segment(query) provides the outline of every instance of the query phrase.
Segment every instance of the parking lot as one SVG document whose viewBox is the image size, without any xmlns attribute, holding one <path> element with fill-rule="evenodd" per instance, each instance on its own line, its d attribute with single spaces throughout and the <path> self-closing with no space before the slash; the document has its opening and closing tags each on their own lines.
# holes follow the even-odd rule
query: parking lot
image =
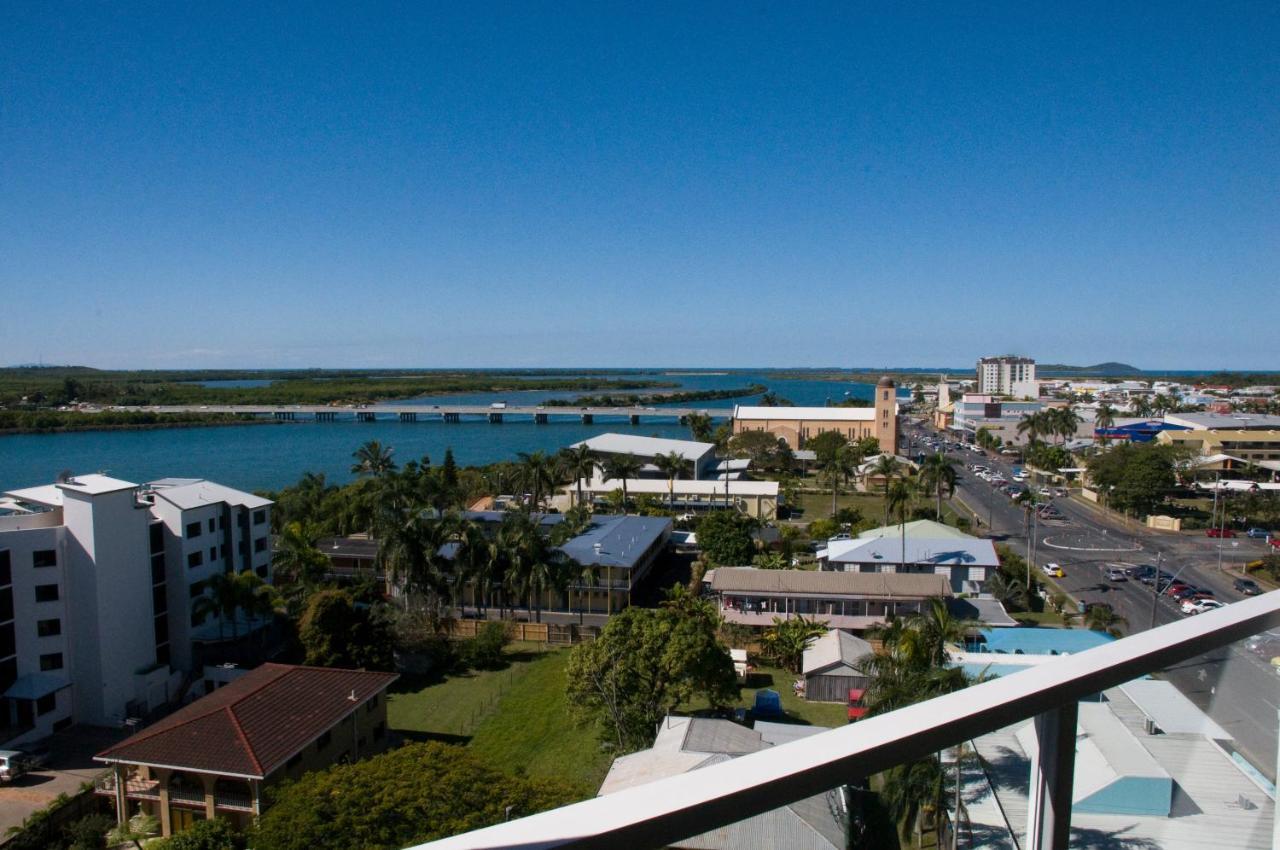
<svg viewBox="0 0 1280 850">
<path fill-rule="evenodd" d="M 104 766 L 92 760 L 93 755 L 125 736 L 124 731 L 82 726 L 69 729 L 52 736 L 46 743 L 49 749 L 49 761 L 45 767 L 22 776 L 10 784 L 0 785 L 0 835 L 4 834 L 12 827 L 20 826 L 28 816 L 52 802 L 59 794 L 76 795 L 83 783 L 90 782 L 104 771 Z"/>
</svg>

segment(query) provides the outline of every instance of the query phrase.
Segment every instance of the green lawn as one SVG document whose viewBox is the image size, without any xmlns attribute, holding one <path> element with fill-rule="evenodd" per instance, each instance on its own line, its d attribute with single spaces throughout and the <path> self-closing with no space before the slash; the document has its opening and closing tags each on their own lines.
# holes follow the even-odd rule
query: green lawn
<svg viewBox="0 0 1280 850">
<path fill-rule="evenodd" d="M 818 726 L 835 727 L 847 724 L 847 708 L 844 704 L 808 702 L 794 695 L 792 683 L 803 677 L 798 674 L 793 674 L 779 668 L 758 665 L 753 672 L 746 685 L 742 687 L 739 700 L 732 707 L 748 709 L 754 705 L 757 690 L 772 689 L 779 693 L 785 717 L 778 720 Z M 707 702 L 697 702 L 682 706 L 682 712 L 695 713 L 707 710 Z"/>
<path fill-rule="evenodd" d="M 844 492 L 837 494 L 837 508 L 854 507 L 867 519 L 879 526 L 884 522 L 884 499 L 879 493 Z M 796 499 L 803 511 L 800 521 L 807 523 L 819 519 L 825 519 L 831 517 L 831 498 L 829 489 L 825 494 L 807 492 L 797 494 Z M 942 507 L 944 523 L 955 526 L 956 517 L 969 515 L 957 505 L 944 498 Z M 929 519 L 933 517 L 936 500 L 921 496 L 916 502 L 916 506 L 928 509 Z M 890 523 L 896 522 L 894 518 L 890 517 Z"/>
<path fill-rule="evenodd" d="M 607 754 L 601 751 L 594 729 L 575 726 L 568 715 L 565 697 L 567 650 L 538 652 L 533 644 L 508 648 L 509 667 L 496 671 L 481 671 L 435 678 L 401 678 L 388 701 L 388 723 L 391 728 L 408 734 L 464 743 L 494 766 L 535 776 L 559 777 L 582 786 L 584 797 L 595 793 L 611 762 Z"/>
<path fill-rule="evenodd" d="M 1011 612 L 1010 616 L 1019 622 L 1028 625 L 1050 627 L 1064 627 L 1066 624 L 1061 616 L 1051 609 L 1047 609 L 1041 612 Z"/>
</svg>

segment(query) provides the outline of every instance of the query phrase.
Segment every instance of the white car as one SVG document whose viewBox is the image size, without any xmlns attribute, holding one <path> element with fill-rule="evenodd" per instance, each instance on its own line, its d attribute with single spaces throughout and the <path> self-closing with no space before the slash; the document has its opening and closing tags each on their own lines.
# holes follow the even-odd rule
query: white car
<svg viewBox="0 0 1280 850">
<path fill-rule="evenodd" d="M 1193 615 L 1224 607 L 1224 603 L 1211 599 L 1204 599 L 1200 600 L 1188 600 L 1182 603 L 1181 609 L 1183 614 L 1188 615 Z"/>
</svg>

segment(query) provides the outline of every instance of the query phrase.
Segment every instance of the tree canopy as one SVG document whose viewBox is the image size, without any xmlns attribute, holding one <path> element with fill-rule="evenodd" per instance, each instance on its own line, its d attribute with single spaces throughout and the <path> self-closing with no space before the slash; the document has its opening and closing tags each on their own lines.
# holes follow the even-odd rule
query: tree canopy
<svg viewBox="0 0 1280 850">
<path fill-rule="evenodd" d="M 1155 443 L 1132 444 L 1127 442 L 1115 446 L 1091 459 L 1088 466 L 1090 479 L 1096 487 L 1106 495 L 1109 505 L 1118 509 L 1143 514 L 1154 512 L 1177 484 L 1175 465 L 1180 455 L 1180 449 Z"/>
<path fill-rule="evenodd" d="M 582 722 L 595 722 L 603 739 L 622 753 L 650 746 L 660 719 L 681 705 L 702 697 L 714 707 L 731 703 L 739 693 L 729 652 L 716 638 L 720 619 L 711 604 L 677 588 L 660 609 L 630 608 L 612 617 L 597 640 L 575 646 L 568 665 L 568 698 Z"/>
<path fill-rule="evenodd" d="M 392 653 L 393 635 L 390 622 L 369 606 L 357 606 L 353 597 L 345 591 L 329 589 L 316 592 L 309 599 L 299 625 L 299 637 L 306 653 L 306 663 L 318 666 L 391 670 L 394 662 Z"/>
<path fill-rule="evenodd" d="M 271 806 L 261 817 L 250 841 L 255 850 L 346 850 L 355 846 L 367 850 L 394 850 L 527 815 L 578 800 L 583 795 L 566 783 L 556 780 L 522 778 L 489 767 L 462 748 L 435 743 L 411 744 L 366 760 L 305 774 L 300 780 L 285 783 L 270 792 Z"/>
<path fill-rule="evenodd" d="M 756 549 L 751 534 L 758 524 L 755 519 L 733 510 L 722 510 L 708 513 L 699 520 L 696 531 L 699 548 L 707 560 L 716 565 L 742 565 L 750 563 Z"/>
</svg>

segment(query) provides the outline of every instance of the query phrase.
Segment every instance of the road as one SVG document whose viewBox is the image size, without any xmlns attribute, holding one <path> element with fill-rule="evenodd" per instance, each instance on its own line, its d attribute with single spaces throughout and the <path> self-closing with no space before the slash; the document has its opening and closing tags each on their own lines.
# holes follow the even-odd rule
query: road
<svg viewBox="0 0 1280 850">
<path fill-rule="evenodd" d="M 1114 583 L 1105 580 L 1106 569 L 1114 565 L 1125 567 L 1161 563 L 1161 568 L 1194 585 L 1212 590 L 1219 601 L 1232 602 L 1243 598 L 1233 590 L 1231 570 L 1268 552 L 1264 542 L 1245 538 L 1222 541 L 1194 534 L 1151 531 L 1135 523 L 1125 523 L 1079 498 L 1056 498 L 1054 503 L 1065 519 L 1061 523 L 1037 523 L 1034 535 L 1029 535 L 1023 509 L 963 465 L 976 462 L 1001 471 L 1011 480 L 1011 463 L 1004 458 L 964 451 L 948 453 L 958 464 L 959 480 L 955 497 L 981 520 L 983 531 L 1026 558 L 1029 538 L 1035 539 L 1035 567 L 1054 562 L 1063 567 L 1066 576 L 1056 581 L 1061 589 L 1080 602 L 1105 602 L 1126 619 L 1122 631 L 1134 632 L 1183 618 L 1174 601 L 1155 595 L 1150 587 L 1133 580 Z M 1235 748 L 1274 783 L 1276 779 L 1277 747 L 1277 712 L 1280 708 L 1280 677 L 1268 662 L 1246 651 L 1241 644 L 1235 644 L 1163 672 L 1166 678 L 1235 737 Z M 904 434 L 908 446 L 931 429 L 907 428 Z"/>
</svg>

